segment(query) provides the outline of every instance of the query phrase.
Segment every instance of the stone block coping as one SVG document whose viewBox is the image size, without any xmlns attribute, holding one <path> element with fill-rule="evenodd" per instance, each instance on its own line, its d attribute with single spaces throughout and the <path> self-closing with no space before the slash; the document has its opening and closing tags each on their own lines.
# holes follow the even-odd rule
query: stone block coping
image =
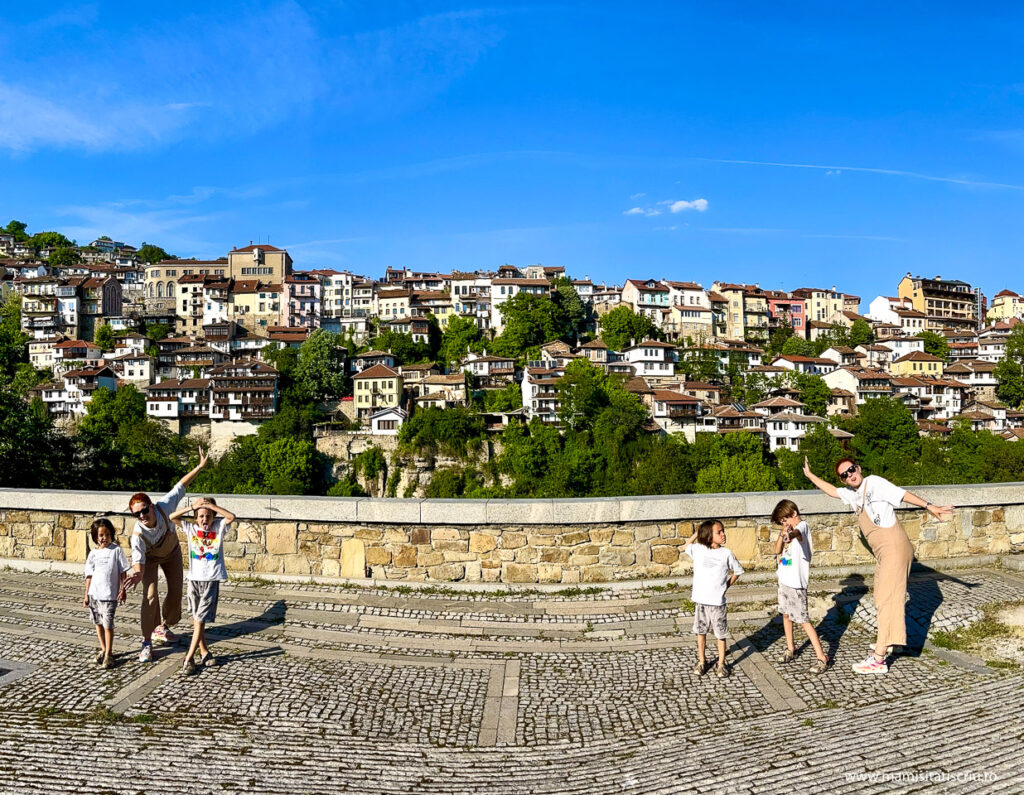
<svg viewBox="0 0 1024 795">
<path fill-rule="evenodd" d="M 570 585 L 563 583 L 534 583 L 521 585 L 503 582 L 496 583 L 398 580 L 297 575 L 270 573 L 249 573 L 229 572 L 229 580 L 244 583 L 247 579 L 256 578 L 279 584 L 346 585 L 362 588 L 393 590 L 397 588 L 416 590 L 443 588 L 446 592 L 479 593 L 497 592 L 506 593 L 555 593 L 595 587 L 604 592 L 638 591 L 647 588 L 670 586 L 678 588 L 674 593 L 681 598 L 689 598 L 692 577 L 633 579 Z M 951 558 L 914 560 L 912 574 L 932 569 L 940 571 L 999 567 L 1015 571 L 1024 571 L 1024 555 L 995 555 L 985 554 Z M 0 559 L 0 569 L 38 573 L 50 571 L 81 575 L 85 564 L 56 561 L 13 559 Z M 875 570 L 874 564 L 841 566 L 820 566 L 813 569 L 808 591 L 814 593 L 816 581 L 859 575 L 872 576 Z M 739 583 L 747 586 L 757 584 L 776 584 L 777 572 L 773 569 L 746 570 Z"/>
<path fill-rule="evenodd" d="M 843 513 L 847 509 L 839 502 L 817 491 L 747 493 L 566 499 L 527 499 L 447 500 L 376 498 L 343 498 L 264 495 L 214 495 L 242 520 L 275 521 L 449 525 L 501 525 L 505 526 L 598 524 L 622 522 L 673 522 L 714 518 L 768 517 L 777 502 L 784 497 L 795 500 L 804 515 Z M 0 509 L 77 513 L 126 514 L 130 492 L 111 492 L 1 488 Z M 1024 505 L 1024 482 L 1009 483 L 908 487 L 914 493 L 935 504 L 950 504 L 956 507 L 1009 506 Z"/>
</svg>

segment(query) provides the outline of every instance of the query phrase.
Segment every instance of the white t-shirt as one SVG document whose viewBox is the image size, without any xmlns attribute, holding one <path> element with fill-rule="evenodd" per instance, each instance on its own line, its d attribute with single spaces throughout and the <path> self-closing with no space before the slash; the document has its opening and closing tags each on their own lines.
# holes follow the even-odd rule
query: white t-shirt
<svg viewBox="0 0 1024 795">
<path fill-rule="evenodd" d="M 118 597 L 121 581 L 121 574 L 131 568 L 125 553 L 119 545 L 112 543 L 106 547 L 92 549 L 89 554 L 85 566 L 85 576 L 91 579 L 87 595 L 101 601 L 115 601 Z"/>
<path fill-rule="evenodd" d="M 165 520 L 165 516 L 173 512 L 186 492 L 184 486 L 179 482 L 174 488 L 155 504 L 163 508 L 163 512 L 155 508 L 156 517 L 154 526 L 148 527 L 136 519 L 130 541 L 133 565 L 144 565 L 146 561 L 146 542 L 153 546 L 157 545 L 164 537 L 165 532 L 175 532 L 175 528 L 171 520 Z"/>
<path fill-rule="evenodd" d="M 806 522 L 801 520 L 795 529 L 800 533 L 800 539 L 793 538 L 783 549 L 778 561 L 777 574 L 779 583 L 795 589 L 807 589 L 809 578 L 809 565 L 812 554 L 810 530 Z"/>
<path fill-rule="evenodd" d="M 879 476 L 869 475 L 857 489 L 841 488 L 837 489 L 838 495 L 842 502 L 855 510 L 862 507 L 862 493 L 866 493 L 865 509 L 872 522 L 879 527 L 888 528 L 897 524 L 895 509 L 902 503 L 906 490 Z"/>
<path fill-rule="evenodd" d="M 227 526 L 219 516 L 205 531 L 194 522 L 182 521 L 181 527 L 187 538 L 189 554 L 189 579 L 193 581 L 224 581 L 228 579 L 223 557 L 223 536 Z"/>
<path fill-rule="evenodd" d="M 694 543 L 685 547 L 684 551 L 693 561 L 692 599 L 696 604 L 713 605 L 724 605 L 726 585 L 731 573 L 741 575 L 744 571 L 731 551 L 724 547 L 713 549 Z"/>
</svg>

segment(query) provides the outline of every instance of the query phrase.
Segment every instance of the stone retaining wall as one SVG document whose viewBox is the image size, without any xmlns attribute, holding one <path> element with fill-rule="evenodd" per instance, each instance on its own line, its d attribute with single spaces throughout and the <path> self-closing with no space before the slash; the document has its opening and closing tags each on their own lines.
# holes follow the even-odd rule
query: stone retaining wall
<svg viewBox="0 0 1024 795">
<path fill-rule="evenodd" d="M 568 500 L 443 500 L 351 499 L 218 495 L 218 501 L 239 516 L 225 543 L 228 571 L 390 580 L 577 584 L 688 575 L 691 561 L 680 550 L 697 524 L 711 516 L 724 522 L 730 547 L 746 568 L 774 569 L 774 540 L 768 516 L 779 498 L 795 499 L 812 529 L 816 566 L 864 565 L 872 560 L 852 513 L 838 510 L 842 504 L 816 492 L 769 493 Z M 0 489 L 0 559 L 84 562 L 88 549 L 88 529 L 95 516 L 109 513 L 124 547 L 132 520 L 126 515 L 127 493 Z M 898 512 L 921 560 L 1024 552 L 1024 484 L 993 484 L 967 487 L 920 487 L 912 491 L 934 503 L 958 505 L 954 518 L 941 524 L 919 509 Z"/>
</svg>

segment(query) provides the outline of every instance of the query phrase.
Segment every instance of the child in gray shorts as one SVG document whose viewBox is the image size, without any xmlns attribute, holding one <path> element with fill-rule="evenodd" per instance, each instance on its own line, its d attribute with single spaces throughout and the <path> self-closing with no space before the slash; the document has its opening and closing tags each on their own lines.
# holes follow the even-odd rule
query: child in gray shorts
<svg viewBox="0 0 1024 795">
<path fill-rule="evenodd" d="M 218 507 L 212 498 L 201 498 L 189 507 L 182 508 L 170 514 L 169 518 L 186 533 L 189 551 L 188 600 L 193 619 L 193 635 L 181 669 L 182 675 L 191 675 L 198 671 L 194 659 L 197 650 L 201 653 L 200 666 L 212 666 L 217 664 L 207 644 L 205 636 L 205 625 L 215 620 L 219 594 L 219 583 L 228 579 L 223 554 L 223 540 L 226 529 L 235 519 L 235 515 L 225 509 Z M 184 521 L 182 516 L 195 511 L 195 522 Z"/>
<path fill-rule="evenodd" d="M 85 592 L 82 605 L 89 608 L 95 625 L 100 648 L 94 660 L 105 668 L 112 668 L 114 663 L 112 650 L 113 640 L 114 616 L 118 601 L 124 603 L 123 588 L 127 573 L 131 567 L 122 548 L 114 542 L 114 527 L 108 519 L 98 519 L 91 524 L 90 535 L 94 545 L 87 558 L 85 566 Z"/>
<path fill-rule="evenodd" d="M 796 655 L 793 624 L 799 623 L 808 637 L 817 659 L 811 669 L 811 673 L 820 674 L 826 671 L 831 662 L 823 650 L 815 629 L 809 618 L 807 603 L 807 590 L 809 578 L 809 564 L 812 553 L 810 531 L 806 522 L 801 519 L 797 506 L 792 500 L 784 499 L 777 504 L 772 514 L 773 523 L 780 526 L 780 532 L 776 542 L 779 611 L 783 617 L 787 649 L 778 661 L 785 664 L 793 661 Z"/>
<path fill-rule="evenodd" d="M 689 538 L 683 551 L 693 560 L 692 600 L 695 604 L 695 616 L 693 632 L 697 637 L 698 661 L 694 669 L 694 674 L 701 675 L 706 671 L 705 657 L 706 637 L 709 630 L 713 631 L 717 640 L 718 656 L 716 675 L 722 679 L 730 674 L 725 664 L 726 640 L 729 636 L 727 624 L 725 592 L 744 571 L 731 551 L 725 547 L 726 537 L 722 522 L 715 520 L 707 520 L 700 525 L 695 533 Z"/>
</svg>

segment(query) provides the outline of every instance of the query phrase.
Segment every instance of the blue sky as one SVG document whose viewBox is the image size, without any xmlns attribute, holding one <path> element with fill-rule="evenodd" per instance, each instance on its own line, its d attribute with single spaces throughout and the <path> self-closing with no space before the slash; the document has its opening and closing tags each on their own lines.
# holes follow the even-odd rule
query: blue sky
<svg viewBox="0 0 1024 795">
<path fill-rule="evenodd" d="M 1020 51 L 1024 6 L 943 4 L 702 3 L 460 6 L 429 3 L 167 3 L 161 11 L 140 11 L 138 3 L 3 4 L 0 10 L 0 219 L 25 219 L 33 230 L 56 229 L 83 242 L 103 233 L 133 243 L 154 242 L 181 256 L 215 257 L 254 239 L 289 248 L 299 268 L 338 267 L 377 276 L 388 265 L 430 270 L 493 268 L 502 263 L 564 265 L 575 275 L 620 282 L 624 277 L 748 281 L 774 288 L 832 284 L 866 298 L 893 291 L 903 273 L 967 279 L 991 294 L 1006 287 L 1024 291 L 1018 261 L 1024 246 L 1024 59 Z"/>
</svg>

